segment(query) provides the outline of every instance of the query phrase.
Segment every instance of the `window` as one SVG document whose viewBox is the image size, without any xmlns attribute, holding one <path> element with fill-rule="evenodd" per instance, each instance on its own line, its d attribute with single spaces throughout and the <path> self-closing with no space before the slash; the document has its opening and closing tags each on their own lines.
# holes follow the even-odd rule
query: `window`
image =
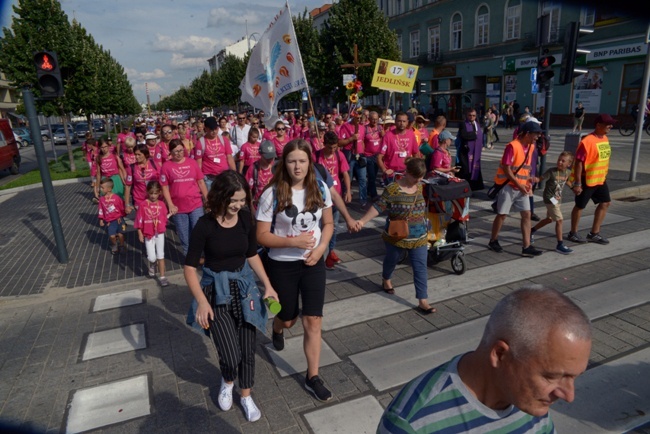
<svg viewBox="0 0 650 434">
<path fill-rule="evenodd" d="M 428 50 L 430 59 L 437 59 L 440 54 L 440 26 L 428 27 Z"/>
<path fill-rule="evenodd" d="M 552 43 L 560 41 L 560 17 L 561 5 L 557 2 L 548 1 L 542 3 L 542 15 L 548 14 L 550 17 L 549 42 Z"/>
<path fill-rule="evenodd" d="M 476 24 L 476 45 L 487 45 L 489 42 L 489 12 L 488 7 L 484 5 L 479 8 L 477 15 Z"/>
<path fill-rule="evenodd" d="M 422 5 L 422 0 L 412 0 L 412 7 L 413 9 L 418 8 Z"/>
<path fill-rule="evenodd" d="M 406 0 L 395 0 L 396 2 L 396 6 L 395 15 L 400 14 L 404 12 L 404 4 Z"/>
<path fill-rule="evenodd" d="M 451 31 L 451 45 L 450 50 L 460 50 L 462 47 L 462 19 L 461 14 L 457 13 L 452 16 Z"/>
<path fill-rule="evenodd" d="M 594 8 L 587 7 L 583 7 L 581 13 L 581 25 L 586 26 L 594 26 L 595 22 L 595 17 L 596 13 Z"/>
<path fill-rule="evenodd" d="M 413 58 L 418 57 L 420 53 L 420 34 L 419 30 L 415 30 L 417 31 L 412 31 L 410 34 L 410 57 Z"/>
<path fill-rule="evenodd" d="M 403 43 L 402 39 L 402 35 L 401 33 L 397 35 L 397 43 L 400 56 L 400 59 L 402 56 L 403 48 L 402 43 Z"/>
<path fill-rule="evenodd" d="M 506 11 L 506 40 L 519 39 L 521 36 L 521 4 L 519 1 L 515 1 L 508 4 Z"/>
</svg>

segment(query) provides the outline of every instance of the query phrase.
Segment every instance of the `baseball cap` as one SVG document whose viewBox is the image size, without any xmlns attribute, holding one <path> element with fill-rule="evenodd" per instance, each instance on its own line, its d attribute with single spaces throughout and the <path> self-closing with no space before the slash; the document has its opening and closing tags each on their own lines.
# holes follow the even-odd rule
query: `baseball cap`
<svg viewBox="0 0 650 434">
<path fill-rule="evenodd" d="M 542 131 L 540 124 L 537 123 L 532 121 L 529 121 L 525 123 L 521 127 L 519 131 L 520 134 L 533 133 L 541 133 Z"/>
<path fill-rule="evenodd" d="M 616 123 L 616 120 L 609 115 L 610 114 L 602 113 L 597 116 L 595 120 L 595 124 L 601 123 L 602 124 L 612 125 Z"/>
<path fill-rule="evenodd" d="M 415 119 L 415 115 L 411 112 L 407 112 L 407 116 L 408 120 L 409 123 L 413 123 Z"/>
<path fill-rule="evenodd" d="M 205 128 L 208 128 L 212 130 L 216 130 L 219 126 L 219 124 L 216 118 L 212 116 L 205 119 L 204 124 Z"/>
<path fill-rule="evenodd" d="M 261 143 L 259 151 L 261 156 L 266 159 L 272 159 L 276 158 L 277 155 L 276 150 L 274 145 L 271 141 L 267 140 L 266 140 Z"/>
<path fill-rule="evenodd" d="M 325 130 L 327 129 L 327 125 L 323 121 L 319 121 L 318 124 L 318 129 L 321 130 Z"/>
<path fill-rule="evenodd" d="M 438 139 L 439 140 L 445 140 L 449 139 L 454 140 L 456 139 L 456 137 L 452 135 L 450 131 L 446 130 L 444 130 L 439 134 Z"/>
<path fill-rule="evenodd" d="M 156 140 L 157 138 L 156 134 L 150 132 L 146 134 L 145 139 L 148 140 Z"/>
</svg>

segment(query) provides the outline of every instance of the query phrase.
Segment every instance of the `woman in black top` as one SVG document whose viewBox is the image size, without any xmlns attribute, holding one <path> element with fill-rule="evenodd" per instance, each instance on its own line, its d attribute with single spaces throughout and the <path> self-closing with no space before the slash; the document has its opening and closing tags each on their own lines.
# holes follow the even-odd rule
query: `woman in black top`
<svg viewBox="0 0 650 434">
<path fill-rule="evenodd" d="M 202 328 L 208 329 L 217 348 L 222 379 L 218 400 L 220 408 L 225 411 L 231 409 L 234 380 L 238 377 L 241 390 L 241 403 L 248 421 L 255 421 L 262 417 L 250 394 L 254 381 L 256 328 L 265 333 L 267 314 L 262 298 L 272 297 L 278 299 L 277 293 L 272 287 L 257 252 L 256 230 L 251 212 L 251 192 L 242 174 L 229 170 L 222 173 L 215 178 L 207 198 L 208 213 L 201 217 L 192 231 L 184 268 L 184 276 L 195 300 L 195 320 Z M 214 285 L 212 306 L 208 301 L 201 288 Z M 205 256 L 203 276 L 200 282 L 196 270 L 203 252 Z M 253 270 L 264 287 L 264 294 L 260 293 L 255 282 Z"/>
</svg>

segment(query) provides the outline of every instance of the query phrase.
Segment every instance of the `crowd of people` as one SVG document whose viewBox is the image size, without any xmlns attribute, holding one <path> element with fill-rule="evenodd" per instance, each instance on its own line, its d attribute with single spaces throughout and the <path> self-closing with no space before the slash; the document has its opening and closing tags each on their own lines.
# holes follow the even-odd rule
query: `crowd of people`
<svg viewBox="0 0 650 434">
<path fill-rule="evenodd" d="M 261 114 L 243 112 L 203 119 L 171 120 L 138 124 L 119 133 L 116 146 L 110 140 L 87 138 L 84 147 L 93 175 L 94 200 L 98 203 L 100 225 L 107 228 L 113 255 L 124 249 L 125 216 L 135 211 L 134 226 L 146 252 L 148 276 L 158 278 L 161 286 L 169 285 L 165 273 L 164 248 L 168 219 L 172 220 L 185 257 L 184 276 L 194 299 L 187 323 L 208 331 L 217 348 L 222 376 L 218 404 L 225 412 L 232 407 L 234 383 L 238 381 L 242 406 L 249 422 L 262 416 L 252 397 L 255 368 L 256 329 L 265 333 L 270 299 L 282 306 L 272 321 L 272 344 L 276 351 L 284 350 L 284 330 L 293 327 L 301 316 L 303 330 L 303 348 L 307 365 L 305 387 L 317 400 L 328 401 L 333 395 L 319 376 L 326 271 L 343 262 L 335 251 L 337 222 L 343 218 L 350 232 L 357 232 L 381 213 L 388 215 L 382 234 L 386 250 L 382 271 L 381 289 L 391 296 L 395 292 L 390 279 L 401 255 L 407 250 L 411 262 L 418 313 L 425 315 L 437 311 L 428 301 L 427 260 L 429 245 L 427 211 L 421 180 L 436 174 L 466 180 L 473 191 L 484 189 L 480 155 L 486 147 L 491 149 L 495 139 L 484 140 L 484 135 L 493 136 L 497 123 L 489 111 L 487 125 L 478 119 L 476 109 L 469 109 L 455 137 L 447 127 L 445 117 L 435 118 L 431 132 L 426 127 L 431 121 L 413 112 L 392 114 L 363 111 L 346 116 L 334 111 L 316 117 L 311 110 L 297 117 L 292 111 L 267 127 Z M 568 241 L 609 243 L 599 230 L 610 202 L 606 181 L 610 150 L 606 135 L 615 121 L 607 114 L 598 116 L 595 131 L 583 138 L 576 153 L 562 152 L 555 167 L 536 175 L 534 160 L 545 150 L 540 122 L 530 115 L 522 116 L 510 142 L 506 145 L 494 181 L 501 187 L 494 202 L 495 216 L 488 249 L 501 254 L 498 234 L 512 207 L 521 210 L 522 256 L 538 256 L 542 252 L 533 246 L 535 232 L 545 225 L 555 221 L 558 253 L 572 253 L 563 240 L 561 202 L 563 187 L 568 184 L 576 195 Z M 543 196 L 548 215 L 531 229 L 532 189 L 542 179 L 547 181 Z M 593 226 L 585 241 L 576 232 L 581 212 L 590 200 L 597 204 Z M 351 183 L 355 178 L 359 189 L 356 204 L 365 214 L 356 221 L 346 209 L 353 201 Z M 466 366 L 483 363 L 474 357 L 455 361 L 453 367 L 462 378 Z M 404 424 L 402 406 L 383 421 L 385 427 Z M 492 340 L 478 349 L 487 352 Z"/>
</svg>

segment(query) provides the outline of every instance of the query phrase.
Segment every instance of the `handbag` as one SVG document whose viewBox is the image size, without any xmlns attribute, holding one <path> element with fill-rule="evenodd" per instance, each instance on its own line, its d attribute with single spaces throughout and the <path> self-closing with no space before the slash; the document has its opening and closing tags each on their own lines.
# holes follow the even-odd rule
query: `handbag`
<svg viewBox="0 0 650 434">
<path fill-rule="evenodd" d="M 487 195 L 489 199 L 494 200 L 502 189 L 508 183 L 508 179 L 504 183 L 500 184 L 495 182 L 487 191 Z M 514 171 L 513 175 L 516 175 L 525 164 L 527 160 L 532 148 L 535 145 L 529 145 L 524 162 Z"/>
<path fill-rule="evenodd" d="M 398 241 L 407 238 L 409 234 L 409 229 L 407 220 L 411 213 L 417 199 L 417 190 L 413 200 L 412 206 L 409 208 L 409 212 L 405 219 L 397 219 L 389 221 L 389 225 L 387 230 L 387 234 L 393 239 Z"/>
</svg>

